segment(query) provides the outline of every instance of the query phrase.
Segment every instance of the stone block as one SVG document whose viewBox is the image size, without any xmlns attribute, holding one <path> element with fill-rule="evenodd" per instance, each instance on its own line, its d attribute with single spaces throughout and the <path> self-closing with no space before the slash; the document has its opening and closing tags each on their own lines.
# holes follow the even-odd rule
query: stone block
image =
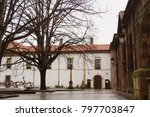
<svg viewBox="0 0 150 117">
<path fill-rule="evenodd" d="M 150 83 L 150 69 L 148 68 L 141 68 L 143 69 L 139 69 L 134 72 L 134 81 L 133 79 L 134 83 L 134 93 L 135 99 L 138 99 L 143 100 L 148 99 L 148 95 L 149 97 L 148 92 L 148 86 Z"/>
</svg>

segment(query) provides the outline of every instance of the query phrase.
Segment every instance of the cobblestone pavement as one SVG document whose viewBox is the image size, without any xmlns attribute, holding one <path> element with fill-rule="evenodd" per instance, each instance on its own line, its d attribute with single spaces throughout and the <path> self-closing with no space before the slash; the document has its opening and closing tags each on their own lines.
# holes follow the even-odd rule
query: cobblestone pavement
<svg viewBox="0 0 150 117">
<path fill-rule="evenodd" d="M 57 91 L 52 93 L 44 92 L 38 92 L 35 94 L 20 94 L 19 97 L 10 98 L 6 98 L 6 100 L 126 100 L 125 98 L 119 95 L 114 91 L 110 90 L 85 90 L 81 91 Z"/>
</svg>

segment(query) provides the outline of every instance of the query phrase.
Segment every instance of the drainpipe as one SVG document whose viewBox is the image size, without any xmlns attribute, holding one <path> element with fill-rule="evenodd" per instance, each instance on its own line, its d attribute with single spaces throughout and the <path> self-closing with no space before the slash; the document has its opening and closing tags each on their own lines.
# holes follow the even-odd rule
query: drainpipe
<svg viewBox="0 0 150 117">
<path fill-rule="evenodd" d="M 85 56 L 84 54 L 83 63 L 83 84 L 82 88 L 85 88 L 86 74 L 85 65 L 86 58 L 85 60 Z"/>
</svg>

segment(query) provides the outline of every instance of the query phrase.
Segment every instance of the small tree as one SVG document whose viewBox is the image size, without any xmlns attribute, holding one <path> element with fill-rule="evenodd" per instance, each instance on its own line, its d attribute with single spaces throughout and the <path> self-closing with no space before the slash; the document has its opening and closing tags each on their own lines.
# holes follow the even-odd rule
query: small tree
<svg viewBox="0 0 150 117">
<path fill-rule="evenodd" d="M 31 0 L 27 3 L 32 5 L 31 9 L 28 9 L 28 18 L 36 17 L 36 18 L 32 23 L 30 26 L 32 29 L 32 26 L 37 27 L 37 26 L 41 21 L 42 23 L 39 27 L 35 29 L 34 33 L 33 33 L 27 38 L 22 39 L 18 44 L 14 43 L 15 48 L 10 50 L 20 55 L 22 59 L 22 60 L 35 66 L 39 69 L 40 73 L 41 80 L 40 85 L 40 89 L 46 89 L 46 71 L 48 68 L 63 50 L 70 49 L 78 49 L 73 47 L 75 46 L 84 47 L 85 49 L 87 35 L 90 30 L 92 26 L 91 22 L 89 19 L 89 15 L 93 15 L 99 13 L 94 11 L 91 5 L 93 1 L 91 0 Z M 24 46 L 26 44 L 29 46 Z M 32 63 L 30 62 L 28 61 L 32 61 Z"/>
</svg>

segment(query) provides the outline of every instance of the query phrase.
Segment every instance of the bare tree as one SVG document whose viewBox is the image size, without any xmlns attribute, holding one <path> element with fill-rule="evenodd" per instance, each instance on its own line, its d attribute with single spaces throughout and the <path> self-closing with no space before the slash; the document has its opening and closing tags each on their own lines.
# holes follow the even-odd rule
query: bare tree
<svg viewBox="0 0 150 117">
<path fill-rule="evenodd" d="M 29 35 L 33 32 L 34 27 L 31 29 L 26 30 L 30 23 L 35 20 L 35 17 L 31 17 L 31 18 L 26 17 L 27 14 L 26 13 L 29 6 L 30 8 L 30 4 L 28 4 L 28 1 L 30 0 L 0 0 L 0 66 L 1 64 L 2 58 L 4 55 L 5 51 L 9 44 L 15 40 L 20 40 L 18 39 L 24 38 Z"/>
<path fill-rule="evenodd" d="M 33 33 L 27 38 L 22 39 L 18 44 L 14 43 L 15 48 L 9 50 L 13 51 L 21 56 L 22 60 L 37 67 L 39 69 L 40 73 L 41 80 L 40 85 L 40 89 L 46 89 L 46 72 L 49 67 L 52 63 L 58 56 L 60 54 L 65 50 L 75 50 L 83 47 L 85 48 L 86 47 L 86 43 L 87 35 L 92 27 L 92 23 L 89 17 L 89 15 L 99 14 L 97 13 L 99 12 L 94 11 L 92 7 L 92 0 L 31 0 L 27 3 L 33 5 L 31 6 L 26 15 L 28 19 L 35 17 L 37 18 L 32 22 L 32 23 L 30 27 L 37 27 L 37 26 L 41 21 L 42 23 L 39 27 L 35 29 L 34 33 Z M 25 44 L 27 45 L 29 46 L 25 46 Z"/>
</svg>

